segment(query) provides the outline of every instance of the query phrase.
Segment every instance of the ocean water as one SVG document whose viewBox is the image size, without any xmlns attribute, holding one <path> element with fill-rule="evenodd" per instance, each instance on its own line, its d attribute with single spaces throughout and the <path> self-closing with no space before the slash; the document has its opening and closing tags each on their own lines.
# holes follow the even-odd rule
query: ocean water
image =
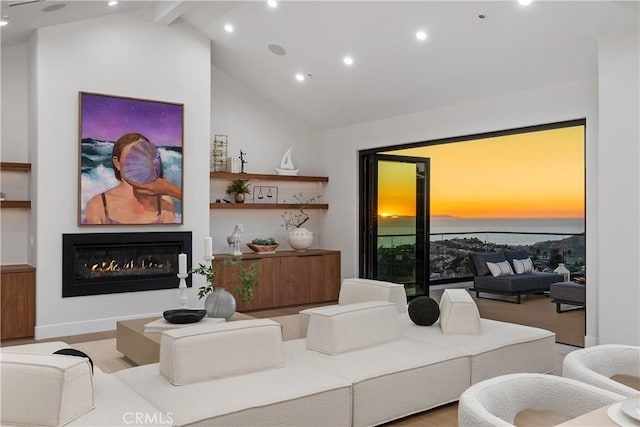
<svg viewBox="0 0 640 427">
<path fill-rule="evenodd" d="M 550 240 L 560 240 L 572 234 L 584 233 L 585 229 L 584 219 L 548 218 L 507 219 L 499 218 L 467 218 L 445 217 L 432 217 L 430 224 L 431 241 L 444 239 L 477 237 L 481 240 L 500 244 L 523 245 Z M 379 227 L 378 235 L 395 235 L 412 234 L 415 228 L 415 217 L 391 217 L 389 218 L 380 218 L 378 223 Z M 400 244 L 403 238 L 399 237 L 393 237 L 394 244 Z M 535 234 L 504 234 L 504 232 L 527 233 Z M 437 233 L 454 233 L 445 235 L 437 235 Z M 560 235 L 550 234 L 544 233 L 560 233 Z M 472 234 L 455 234 L 457 233 L 474 233 Z M 405 238 L 409 242 L 413 240 L 410 238 Z"/>
<path fill-rule="evenodd" d="M 111 159 L 114 141 L 103 141 L 90 138 L 83 138 L 81 146 L 81 214 L 84 218 L 87 203 L 92 197 L 118 185 L 119 183 L 115 176 Z M 164 178 L 178 186 L 182 185 L 182 152 L 181 147 L 161 146 L 157 148 L 160 153 Z M 175 209 L 176 223 L 181 223 L 182 207 L 181 200 L 173 198 Z"/>
</svg>

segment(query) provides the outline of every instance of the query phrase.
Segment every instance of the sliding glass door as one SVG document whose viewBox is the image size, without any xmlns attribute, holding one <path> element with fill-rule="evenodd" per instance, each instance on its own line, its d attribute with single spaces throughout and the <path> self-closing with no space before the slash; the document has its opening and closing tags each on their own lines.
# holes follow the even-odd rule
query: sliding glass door
<svg viewBox="0 0 640 427">
<path fill-rule="evenodd" d="M 363 153 L 360 159 L 361 174 L 360 191 L 361 196 L 360 205 L 360 273 L 362 277 L 404 284 L 408 297 L 428 295 L 429 251 L 429 159 L 425 158 L 386 155 L 374 153 Z"/>
</svg>

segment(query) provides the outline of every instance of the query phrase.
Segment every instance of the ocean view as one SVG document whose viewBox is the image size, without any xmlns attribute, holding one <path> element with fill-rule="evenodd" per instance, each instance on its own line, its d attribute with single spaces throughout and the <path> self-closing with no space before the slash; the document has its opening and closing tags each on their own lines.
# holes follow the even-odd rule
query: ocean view
<svg viewBox="0 0 640 427">
<path fill-rule="evenodd" d="M 499 244 L 526 245 L 549 240 L 560 240 L 571 234 L 585 233 L 585 219 L 575 218 L 534 218 L 520 219 L 506 218 L 462 218 L 441 216 L 431 217 L 431 241 L 437 240 L 466 237 L 476 237 L 482 240 Z M 378 236 L 412 234 L 415 227 L 415 217 L 388 217 L 378 219 Z M 399 237 L 393 237 L 394 244 L 402 244 L 404 239 Z M 499 234 L 502 232 L 523 232 L 540 234 Z M 474 234 L 464 234 L 436 235 L 440 233 L 461 233 L 474 232 Z M 543 233 L 561 233 L 565 235 L 549 235 Z M 407 243 L 414 240 L 407 237 Z"/>
</svg>

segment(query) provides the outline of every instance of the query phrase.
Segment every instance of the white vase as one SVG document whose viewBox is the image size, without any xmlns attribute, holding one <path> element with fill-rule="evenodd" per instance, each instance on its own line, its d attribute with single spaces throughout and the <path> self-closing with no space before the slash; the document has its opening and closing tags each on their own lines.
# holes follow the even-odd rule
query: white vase
<svg viewBox="0 0 640 427">
<path fill-rule="evenodd" d="M 208 295 L 205 300 L 205 308 L 208 317 L 217 318 L 224 318 L 228 321 L 234 313 L 236 308 L 236 302 L 233 295 L 222 288 L 216 288 L 213 292 Z"/>
<path fill-rule="evenodd" d="M 297 228 L 289 232 L 289 243 L 292 248 L 297 251 L 303 251 L 311 247 L 313 240 L 313 233 L 305 228 Z"/>
<path fill-rule="evenodd" d="M 565 282 L 570 282 L 570 271 L 565 267 L 564 263 L 559 263 L 557 268 L 554 271 L 554 273 L 558 274 L 563 276 Z"/>
</svg>

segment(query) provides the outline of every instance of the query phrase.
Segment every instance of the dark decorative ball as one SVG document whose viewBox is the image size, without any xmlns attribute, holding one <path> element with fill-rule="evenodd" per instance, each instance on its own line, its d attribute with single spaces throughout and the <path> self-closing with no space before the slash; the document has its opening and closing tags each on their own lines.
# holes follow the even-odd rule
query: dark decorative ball
<svg viewBox="0 0 640 427">
<path fill-rule="evenodd" d="M 83 357 L 88 359 L 90 363 L 92 374 L 93 372 L 93 367 L 94 365 L 92 359 L 85 353 L 81 351 L 71 348 L 65 348 L 55 351 L 53 354 L 65 355 L 70 356 Z"/>
<path fill-rule="evenodd" d="M 421 296 L 413 299 L 408 306 L 408 313 L 411 320 L 416 324 L 422 326 L 429 326 L 434 324 L 438 320 L 440 313 L 439 304 L 432 298 L 425 296 Z"/>
</svg>

